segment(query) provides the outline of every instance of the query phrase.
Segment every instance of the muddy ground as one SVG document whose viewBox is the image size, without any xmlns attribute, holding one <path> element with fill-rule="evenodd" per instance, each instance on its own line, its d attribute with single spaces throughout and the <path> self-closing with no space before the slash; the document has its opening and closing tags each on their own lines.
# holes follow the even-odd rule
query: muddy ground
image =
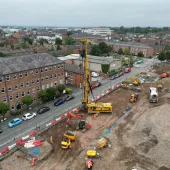
<svg viewBox="0 0 170 170">
<path fill-rule="evenodd" d="M 170 78 L 160 80 L 165 90 L 159 93 L 159 101 L 157 104 L 153 103 L 149 103 L 147 96 L 148 87 L 151 86 L 157 85 L 156 83 L 146 84 L 140 87 L 143 89 L 139 96 L 139 99 L 129 114 L 117 127 L 113 128 L 110 134 L 108 134 L 112 147 L 99 150 L 97 151 L 101 154 L 101 158 L 94 158 L 94 170 L 102 169 L 103 170 L 130 170 L 134 169 L 141 170 L 170 170 L 170 130 L 169 132 L 170 126 L 170 93 L 167 89 L 169 88 Z M 65 122 L 61 122 L 59 126 L 54 126 L 42 135 L 48 140 L 52 134 L 54 141 L 53 147 L 55 149 L 48 159 L 40 163 L 33 168 L 27 160 L 22 159 L 22 168 L 25 170 L 85 170 L 84 164 L 86 156 L 86 152 L 89 145 L 96 145 L 96 139 L 103 133 L 104 129 L 109 128 L 124 114 L 123 111 L 129 106 L 131 106 L 128 99 L 132 92 L 124 89 L 119 89 L 100 100 L 104 102 L 112 102 L 113 108 L 113 114 L 100 114 L 95 121 L 92 117 L 88 117 L 88 119 L 92 125 L 92 128 L 84 133 L 78 130 L 78 137 L 76 141 L 72 143 L 72 148 L 69 150 L 61 150 L 60 144 L 63 133 L 68 129 Z M 12 160 L 18 161 L 14 153 L 12 156 L 1 162 L 2 170 L 7 170 L 8 168 L 7 163 L 13 164 Z M 14 170 L 20 167 L 13 166 L 13 170 Z"/>
</svg>

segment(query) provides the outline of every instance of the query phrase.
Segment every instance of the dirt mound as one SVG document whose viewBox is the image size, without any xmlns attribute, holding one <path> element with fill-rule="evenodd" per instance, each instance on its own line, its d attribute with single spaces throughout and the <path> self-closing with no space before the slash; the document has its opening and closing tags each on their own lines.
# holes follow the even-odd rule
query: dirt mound
<svg viewBox="0 0 170 170">
<path fill-rule="evenodd" d="M 158 75 L 162 75 L 160 74 L 170 72 L 170 66 L 169 65 L 166 65 L 162 66 L 154 67 L 154 72 L 158 74 Z"/>
</svg>

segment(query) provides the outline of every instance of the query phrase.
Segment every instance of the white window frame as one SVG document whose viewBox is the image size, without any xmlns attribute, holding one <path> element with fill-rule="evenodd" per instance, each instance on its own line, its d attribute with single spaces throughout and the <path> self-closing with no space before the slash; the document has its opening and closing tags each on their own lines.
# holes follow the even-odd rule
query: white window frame
<svg viewBox="0 0 170 170">
<path fill-rule="evenodd" d="M 38 77 L 37 82 L 38 83 L 40 83 L 40 79 Z"/>
<path fill-rule="evenodd" d="M 56 66 L 57 65 L 53 66 L 53 69 L 56 70 Z"/>
<path fill-rule="evenodd" d="M 45 72 L 49 71 L 48 70 L 48 67 L 45 67 Z"/>
<path fill-rule="evenodd" d="M 57 76 L 55 73 L 53 77 L 56 78 Z"/>
<path fill-rule="evenodd" d="M 14 87 L 16 89 L 18 89 L 18 84 L 15 84 Z"/>
<path fill-rule="evenodd" d="M 35 83 L 34 79 L 31 81 L 33 85 Z"/>
<path fill-rule="evenodd" d="M 25 96 L 25 92 L 22 92 L 21 95 L 23 98 Z M 23 94 L 24 94 L 24 95 L 23 96 Z"/>
<path fill-rule="evenodd" d="M 35 93 L 35 88 L 33 88 L 32 91 L 32 93 Z"/>
<path fill-rule="evenodd" d="M 52 74 L 48 77 L 51 79 L 53 78 Z"/>
<path fill-rule="evenodd" d="M 13 99 L 13 95 L 10 95 L 9 98 L 10 101 L 14 100 Z M 11 99 L 11 97 L 12 97 L 12 98 Z"/>
<path fill-rule="evenodd" d="M 51 67 L 50 65 L 49 70 L 52 71 L 52 66 Z"/>
<path fill-rule="evenodd" d="M 41 69 L 41 73 L 43 73 L 44 69 L 42 67 Z"/>
<path fill-rule="evenodd" d="M 25 77 L 29 76 L 28 75 L 28 71 L 25 72 Z"/>
<path fill-rule="evenodd" d="M 41 82 L 45 81 L 44 80 L 44 77 L 41 77 Z"/>
<path fill-rule="evenodd" d="M 12 86 L 8 86 L 8 91 L 12 91 Z"/>
<path fill-rule="evenodd" d="M 24 87 L 24 83 L 22 81 L 20 84 L 21 89 L 22 88 Z M 21 86 L 22 83 L 23 86 Z"/>
<path fill-rule="evenodd" d="M 0 76 L 0 83 L 4 82 L 3 81 L 3 76 Z"/>
<path fill-rule="evenodd" d="M 58 69 L 60 69 L 60 65 L 58 65 Z"/>
<path fill-rule="evenodd" d="M 18 99 L 19 98 L 19 94 L 18 93 L 15 95 L 16 99 Z M 17 96 L 18 96 L 18 97 L 17 98 Z"/>
<path fill-rule="evenodd" d="M 34 73 L 34 71 L 32 70 L 30 70 L 30 74 L 33 75 Z"/>
<path fill-rule="evenodd" d="M 6 81 L 10 81 L 10 75 L 6 75 Z"/>
<path fill-rule="evenodd" d="M 17 80 L 15 79 L 17 79 L 17 75 L 15 73 L 13 76 L 13 79 Z"/>
<path fill-rule="evenodd" d="M 2 102 L 6 103 L 7 101 L 7 97 L 3 97 Z M 4 99 L 5 99 L 5 100 L 4 101 Z"/>
<path fill-rule="evenodd" d="M 40 87 L 38 85 L 37 90 L 38 91 L 40 91 Z"/>
<path fill-rule="evenodd" d="M 5 92 L 5 87 L 4 87 L 2 88 L 1 87 L 1 93 L 6 93 Z M 4 92 L 2 92 L 2 89 L 4 90 Z"/>
<path fill-rule="evenodd" d="M 50 77 L 46 76 L 46 80 L 50 79 L 48 78 Z"/>
<path fill-rule="evenodd" d="M 60 77 L 60 73 L 58 73 L 59 78 Z"/>
<path fill-rule="evenodd" d="M 39 70 L 37 68 L 35 72 L 36 72 L 37 75 L 39 72 Z"/>
<path fill-rule="evenodd" d="M 22 73 L 19 73 L 19 78 L 21 78 L 23 77 Z M 20 77 L 20 76 L 21 76 L 22 77 Z"/>
<path fill-rule="evenodd" d="M 27 81 L 26 82 L 26 86 L 29 86 L 29 83 L 31 82 Z"/>
<path fill-rule="evenodd" d="M 30 95 L 31 92 L 30 89 L 28 89 L 27 94 L 28 95 Z"/>
<path fill-rule="evenodd" d="M 15 106 L 13 105 L 11 105 L 11 110 L 15 110 Z"/>
</svg>

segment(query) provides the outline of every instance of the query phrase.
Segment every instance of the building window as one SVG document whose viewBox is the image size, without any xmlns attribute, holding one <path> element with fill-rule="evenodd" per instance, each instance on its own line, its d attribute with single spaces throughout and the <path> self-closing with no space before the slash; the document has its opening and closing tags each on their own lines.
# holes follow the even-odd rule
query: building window
<svg viewBox="0 0 170 170">
<path fill-rule="evenodd" d="M 11 101 L 13 100 L 13 96 L 11 95 L 9 98 L 10 102 Z"/>
<path fill-rule="evenodd" d="M 33 70 L 30 70 L 30 74 L 33 75 Z"/>
<path fill-rule="evenodd" d="M 22 73 L 19 73 L 19 78 L 22 78 Z"/>
<path fill-rule="evenodd" d="M 68 72 L 68 75 L 70 75 L 70 72 Z"/>
<path fill-rule="evenodd" d="M 10 81 L 10 76 L 8 75 L 6 75 L 6 81 Z"/>
<path fill-rule="evenodd" d="M 2 100 L 5 104 L 7 102 L 7 98 L 5 97 L 4 96 Z"/>
<path fill-rule="evenodd" d="M 32 80 L 32 84 L 34 84 L 34 80 Z"/>
<path fill-rule="evenodd" d="M 15 75 L 17 74 L 13 75 L 13 79 L 17 79 L 17 75 Z"/>
<path fill-rule="evenodd" d="M 35 93 L 35 88 L 33 88 L 32 91 L 32 93 Z"/>
<path fill-rule="evenodd" d="M 60 65 L 58 65 L 58 70 L 60 67 Z"/>
<path fill-rule="evenodd" d="M 53 66 L 54 70 L 56 70 L 56 66 Z"/>
<path fill-rule="evenodd" d="M 21 84 L 20 82 L 20 86 L 21 88 L 24 87 L 23 81 Z"/>
<path fill-rule="evenodd" d="M 48 76 L 46 76 L 46 80 L 48 80 Z"/>
<path fill-rule="evenodd" d="M 72 76 L 72 73 L 69 74 Z"/>
<path fill-rule="evenodd" d="M 37 87 L 37 91 L 40 91 L 40 87 Z"/>
<path fill-rule="evenodd" d="M 45 69 L 46 73 L 48 70 L 48 68 L 46 66 Z"/>
<path fill-rule="evenodd" d="M 5 88 L 1 88 L 1 92 L 4 93 L 5 92 Z"/>
<path fill-rule="evenodd" d="M 43 72 L 43 68 L 41 68 L 41 74 Z"/>
<path fill-rule="evenodd" d="M 23 98 L 25 96 L 25 92 L 24 92 L 21 93 Z"/>
<path fill-rule="evenodd" d="M 42 77 L 41 80 L 42 83 L 44 81 L 44 77 Z"/>
<path fill-rule="evenodd" d="M 62 74 L 63 76 L 63 71 Z"/>
<path fill-rule="evenodd" d="M 29 81 L 26 81 L 26 86 L 29 86 Z"/>
<path fill-rule="evenodd" d="M 62 63 L 61 67 L 63 68 L 64 67 Z"/>
<path fill-rule="evenodd" d="M 11 110 L 14 110 L 15 108 L 15 106 L 13 105 L 11 105 Z"/>
<path fill-rule="evenodd" d="M 26 76 L 28 76 L 28 72 L 26 70 L 25 75 Z"/>
<path fill-rule="evenodd" d="M 55 87 L 57 85 L 57 81 L 55 81 L 54 83 Z"/>
<path fill-rule="evenodd" d="M 60 76 L 60 73 L 58 73 L 58 76 Z"/>
<path fill-rule="evenodd" d="M 12 87 L 10 86 L 8 86 L 8 91 L 11 91 L 12 89 Z"/>
<path fill-rule="evenodd" d="M 16 97 L 17 100 L 19 98 L 19 94 L 17 92 Z"/>
<path fill-rule="evenodd" d="M 52 71 L 52 66 L 49 67 L 50 71 Z"/>
<path fill-rule="evenodd" d="M 37 68 L 36 73 L 37 75 L 39 72 Z"/>
<path fill-rule="evenodd" d="M 14 86 L 15 89 L 18 89 L 18 85 L 16 83 Z"/>
<path fill-rule="evenodd" d="M 54 78 L 56 78 L 56 74 L 54 74 Z"/>
<path fill-rule="evenodd" d="M 36 99 L 36 97 L 33 97 L 34 102 Z"/>
<path fill-rule="evenodd" d="M 48 76 L 51 78 L 49 79 L 52 79 L 52 75 Z"/>
<path fill-rule="evenodd" d="M 30 95 L 30 90 L 28 90 L 27 94 Z"/>
<path fill-rule="evenodd" d="M 0 76 L 0 82 L 3 82 L 3 78 L 4 77 Z"/>
<path fill-rule="evenodd" d="M 37 79 L 37 83 L 39 83 L 39 81 L 41 80 Z"/>
</svg>

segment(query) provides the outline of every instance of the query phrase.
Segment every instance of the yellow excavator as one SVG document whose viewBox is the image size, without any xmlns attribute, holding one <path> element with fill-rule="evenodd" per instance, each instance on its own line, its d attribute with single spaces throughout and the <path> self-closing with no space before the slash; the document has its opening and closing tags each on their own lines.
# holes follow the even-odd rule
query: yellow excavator
<svg viewBox="0 0 170 170">
<path fill-rule="evenodd" d="M 96 101 L 92 102 L 89 102 L 88 99 L 90 91 L 93 97 L 94 98 L 92 90 L 89 79 L 90 79 L 89 67 L 88 58 L 88 44 L 89 40 L 87 39 L 81 39 L 81 40 L 85 45 L 85 51 L 84 49 L 81 53 L 81 57 L 86 59 L 84 60 L 85 70 L 85 76 L 84 81 L 85 79 L 84 86 L 84 98 L 82 99 L 82 103 L 83 109 L 87 110 L 88 113 L 92 113 L 96 114 L 103 113 L 112 113 L 112 104 L 110 103 L 94 102 Z"/>
<path fill-rule="evenodd" d="M 137 86 L 141 84 L 140 80 L 137 79 L 135 80 L 131 83 L 135 86 Z"/>
<path fill-rule="evenodd" d="M 71 142 L 69 138 L 65 137 L 64 136 L 61 142 L 61 146 L 64 150 L 65 149 L 71 148 Z"/>
<path fill-rule="evenodd" d="M 133 94 L 132 94 L 129 100 L 132 104 L 133 103 L 137 101 L 138 99 L 139 94 L 137 93 Z"/>
</svg>

